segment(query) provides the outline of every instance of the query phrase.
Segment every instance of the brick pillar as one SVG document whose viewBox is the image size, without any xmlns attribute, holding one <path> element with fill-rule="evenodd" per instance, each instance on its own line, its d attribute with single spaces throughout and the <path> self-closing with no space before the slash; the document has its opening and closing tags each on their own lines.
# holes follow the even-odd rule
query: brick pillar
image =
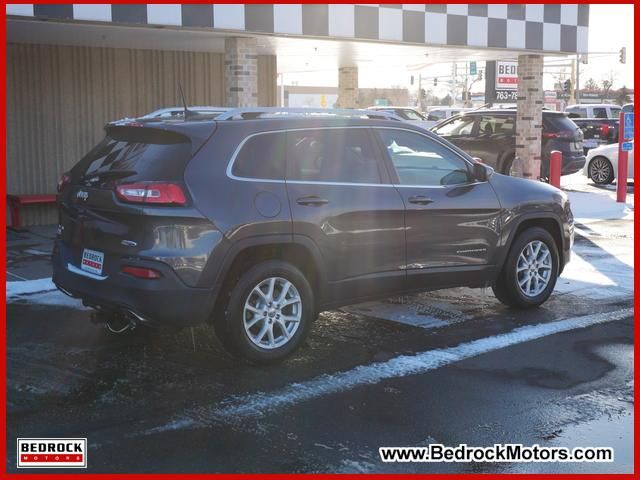
<svg viewBox="0 0 640 480">
<path fill-rule="evenodd" d="M 253 38 L 225 38 L 225 45 L 224 71 L 225 87 L 225 97 L 224 102 L 226 107 L 256 107 L 258 104 L 258 72 L 257 39 Z"/>
<path fill-rule="evenodd" d="M 518 60 L 518 82 L 517 105 L 516 140 L 516 154 L 519 161 L 514 164 L 514 175 L 537 180 L 541 174 L 542 109 L 544 102 L 543 77 L 543 55 L 519 55 Z"/>
<path fill-rule="evenodd" d="M 340 67 L 339 70 L 338 86 L 339 88 L 337 104 L 338 108 L 359 108 L 358 91 L 358 67 Z"/>
</svg>

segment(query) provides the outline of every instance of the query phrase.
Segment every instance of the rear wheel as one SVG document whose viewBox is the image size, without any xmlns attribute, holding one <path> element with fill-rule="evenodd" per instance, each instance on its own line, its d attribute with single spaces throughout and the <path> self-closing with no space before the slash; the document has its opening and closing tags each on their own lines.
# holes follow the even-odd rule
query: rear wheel
<svg viewBox="0 0 640 480">
<path fill-rule="evenodd" d="M 553 238 L 546 229 L 534 227 L 524 231 L 515 239 L 504 265 L 502 271 L 493 288 L 494 293 L 501 302 L 509 306 L 519 308 L 530 308 L 539 306 L 549 298 L 556 284 L 559 268 L 559 257 L 557 247 Z"/>
<path fill-rule="evenodd" d="M 307 280 L 299 270 L 289 263 L 275 260 L 263 262 L 251 268 L 241 275 L 236 285 L 232 288 L 223 317 L 217 320 L 216 333 L 226 349 L 233 354 L 255 363 L 267 363 L 282 360 L 299 347 L 307 334 L 313 319 L 314 311 L 312 290 Z"/>
<path fill-rule="evenodd" d="M 604 185 L 612 183 L 614 176 L 613 166 L 607 158 L 600 156 L 593 158 L 589 165 L 589 177 L 598 185 Z"/>
</svg>

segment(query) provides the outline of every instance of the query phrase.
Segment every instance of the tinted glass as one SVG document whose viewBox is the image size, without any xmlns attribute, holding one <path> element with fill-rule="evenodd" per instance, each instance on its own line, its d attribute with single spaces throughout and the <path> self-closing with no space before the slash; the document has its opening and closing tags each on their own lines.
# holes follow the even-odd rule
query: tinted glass
<svg viewBox="0 0 640 480">
<path fill-rule="evenodd" d="M 470 135 L 472 131 L 475 118 L 471 116 L 467 116 L 454 119 L 448 122 L 434 130 L 437 134 L 445 136 L 459 136 Z"/>
<path fill-rule="evenodd" d="M 191 143 L 188 138 L 173 132 L 136 127 L 119 127 L 109 127 L 107 136 L 87 154 L 71 171 L 74 182 L 83 177 L 100 176 L 112 178 L 124 178 L 128 181 L 147 180 L 174 180 L 182 178 L 184 169 L 191 156 Z"/>
<path fill-rule="evenodd" d="M 514 117 L 506 115 L 492 116 L 484 115 L 480 117 L 478 133 L 480 135 L 512 135 L 515 131 L 515 126 Z"/>
<path fill-rule="evenodd" d="M 594 118 L 608 118 L 606 108 L 598 107 L 594 107 L 593 110 Z"/>
<path fill-rule="evenodd" d="M 548 132 L 571 131 L 575 131 L 577 128 L 577 126 L 571 119 L 564 115 L 560 114 L 549 114 L 547 115 L 543 114 L 543 124 L 544 130 Z"/>
<path fill-rule="evenodd" d="M 611 117 L 612 118 L 618 118 L 620 113 L 622 110 L 623 109 L 619 108 L 612 107 L 611 109 L 610 107 Z"/>
<path fill-rule="evenodd" d="M 399 179 L 401 185 L 439 186 L 465 183 L 469 181 L 469 174 L 466 162 L 452 151 L 438 143 L 424 136 L 409 131 L 390 129 L 376 129 L 389 155 Z"/>
<path fill-rule="evenodd" d="M 381 183 L 379 165 L 368 129 L 350 128 L 343 129 L 326 129 L 295 131 L 287 132 L 287 180 L 330 182 L 363 183 Z"/>
<path fill-rule="evenodd" d="M 241 149 L 236 158 L 234 163 L 232 172 L 235 176 L 261 179 L 278 180 L 284 180 L 286 133 L 269 133 L 254 136 L 248 139 Z"/>
</svg>

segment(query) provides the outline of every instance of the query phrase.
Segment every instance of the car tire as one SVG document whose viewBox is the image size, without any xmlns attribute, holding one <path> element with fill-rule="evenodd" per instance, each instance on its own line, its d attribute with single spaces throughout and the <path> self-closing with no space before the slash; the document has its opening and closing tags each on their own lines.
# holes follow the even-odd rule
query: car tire
<svg viewBox="0 0 640 480">
<path fill-rule="evenodd" d="M 612 183 L 615 177 L 613 166 L 607 157 L 597 156 L 592 159 L 588 168 L 589 177 L 596 185 L 607 185 Z"/>
<path fill-rule="evenodd" d="M 513 242 L 502 270 L 493 287 L 494 294 L 500 302 L 510 307 L 523 309 L 537 307 L 547 300 L 555 287 L 559 270 L 559 256 L 557 246 L 553 238 L 547 230 L 537 227 L 531 227 L 520 233 Z"/>
<path fill-rule="evenodd" d="M 504 160 L 501 173 L 505 175 L 512 176 L 514 176 L 512 171 L 511 172 L 515 159 L 515 154 L 511 154 Z"/>
<path fill-rule="evenodd" d="M 265 364 L 280 361 L 290 355 L 301 345 L 308 333 L 315 315 L 314 297 L 310 284 L 303 274 L 295 266 L 283 261 L 272 260 L 259 263 L 241 274 L 235 285 L 230 285 L 228 301 L 223 314 L 214 324 L 216 334 L 226 350 L 234 356 L 256 364 Z"/>
</svg>

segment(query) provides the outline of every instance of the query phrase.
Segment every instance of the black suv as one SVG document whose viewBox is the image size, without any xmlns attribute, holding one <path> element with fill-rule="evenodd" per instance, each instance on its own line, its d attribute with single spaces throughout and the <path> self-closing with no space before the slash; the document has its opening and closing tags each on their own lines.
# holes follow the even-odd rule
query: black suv
<svg viewBox="0 0 640 480">
<path fill-rule="evenodd" d="M 499 175 L 436 135 L 403 122 L 375 118 L 378 112 L 352 111 L 348 114 L 303 114 L 266 110 L 237 110 L 213 119 L 135 121 L 106 126 L 106 137 L 60 180 L 59 191 L 59 234 L 55 243 L 53 280 L 59 289 L 101 312 L 97 316 L 119 331 L 118 319 L 135 324 L 164 324 L 183 326 L 209 321 L 228 350 L 256 363 L 282 359 L 300 345 L 319 312 L 344 305 L 403 293 L 460 286 L 492 286 L 497 297 L 507 305 L 524 308 L 538 306 L 549 298 L 560 272 L 569 260 L 573 236 L 573 220 L 566 194 L 544 183 Z"/>
<path fill-rule="evenodd" d="M 474 157 L 477 157 L 503 174 L 509 174 L 516 154 L 516 136 L 515 132 L 516 110 L 498 110 L 486 109 L 465 112 L 435 126 L 431 130 L 462 149 Z M 583 134 L 576 124 L 563 113 L 543 110 L 542 119 L 542 150 L 541 177 L 546 178 L 549 174 L 550 151 L 557 150 L 562 152 L 562 175 L 572 174 L 583 168 L 585 161 L 583 146 Z"/>
</svg>

